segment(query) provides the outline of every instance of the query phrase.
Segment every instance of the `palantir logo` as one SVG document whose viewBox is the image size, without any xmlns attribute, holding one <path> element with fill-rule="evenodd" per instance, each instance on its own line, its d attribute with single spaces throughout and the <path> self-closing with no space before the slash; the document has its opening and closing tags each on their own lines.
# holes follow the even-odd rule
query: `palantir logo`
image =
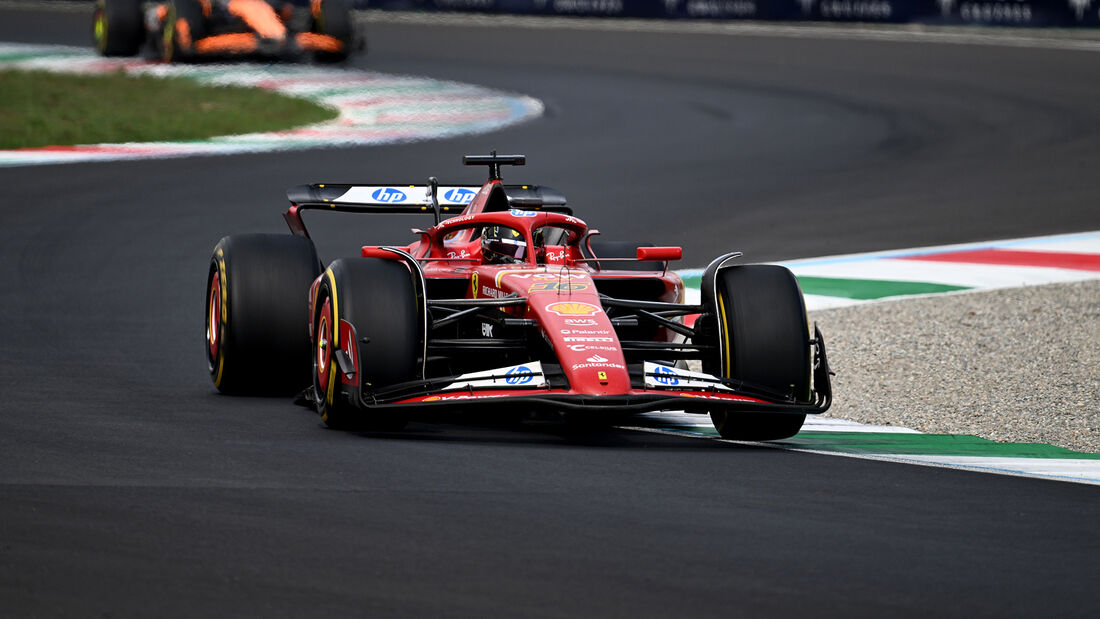
<svg viewBox="0 0 1100 619">
<path fill-rule="evenodd" d="M 372 198 L 379 202 L 388 203 L 403 202 L 408 198 L 405 193 L 394 188 L 386 187 L 378 189 L 372 193 Z"/>
<path fill-rule="evenodd" d="M 476 193 L 476 192 L 466 188 L 452 188 L 444 193 L 444 199 L 450 202 L 465 204 L 469 202 Z"/>
<path fill-rule="evenodd" d="M 678 375 L 674 370 L 665 366 L 657 366 L 654 370 L 654 374 L 659 375 L 654 377 L 658 383 L 671 386 L 678 385 L 679 381 L 677 377 Z"/>
<path fill-rule="evenodd" d="M 506 383 L 510 385 L 520 385 L 528 383 L 533 380 L 533 374 L 531 370 L 525 366 L 516 366 L 506 372 Z"/>
</svg>

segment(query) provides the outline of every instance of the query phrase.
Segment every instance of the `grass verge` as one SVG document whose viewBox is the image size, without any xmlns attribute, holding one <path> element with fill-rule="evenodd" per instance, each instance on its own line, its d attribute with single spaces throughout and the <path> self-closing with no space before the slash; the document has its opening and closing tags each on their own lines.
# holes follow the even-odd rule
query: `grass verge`
<svg viewBox="0 0 1100 619">
<path fill-rule="evenodd" d="M 128 75 L 121 72 L 103 75 L 64 74 L 38 71 L 0 70 L 0 148 L 7 149 L 62 145 L 106 143 L 197 140 L 216 136 L 281 130 L 336 118 L 337 112 L 304 100 L 257 88 L 205 85 L 187 78 L 167 78 Z"/>
</svg>

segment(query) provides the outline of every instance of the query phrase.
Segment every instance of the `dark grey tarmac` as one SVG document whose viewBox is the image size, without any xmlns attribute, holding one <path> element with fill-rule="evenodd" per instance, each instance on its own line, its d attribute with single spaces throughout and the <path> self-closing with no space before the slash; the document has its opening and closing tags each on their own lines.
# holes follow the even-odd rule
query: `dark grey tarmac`
<svg viewBox="0 0 1100 619">
<path fill-rule="evenodd" d="M 560 428 L 418 423 L 401 435 L 373 436 L 326 430 L 315 415 L 282 399 L 220 397 L 210 386 L 201 349 L 204 278 L 210 251 L 222 234 L 283 230 L 284 187 L 303 182 L 410 181 L 479 182 L 482 172 L 458 165 L 464 152 L 524 152 L 530 163 L 505 178 L 555 186 L 607 237 L 685 245 L 686 267 L 733 248 L 766 260 L 1099 229 L 1094 170 L 1100 158 L 1100 57 L 1093 53 L 884 42 L 376 25 L 369 31 L 371 50 L 356 66 L 463 81 L 534 95 L 547 103 L 545 118 L 497 133 L 399 146 L 173 160 L 0 169 L 4 197 L 0 235 L 0 376 L 0 616 L 374 616 L 804 616 L 1095 617 L 1100 610 L 1095 584 L 1100 568 L 1100 492 L 1094 487 L 813 455 L 616 430 L 572 434 Z M 86 44 L 86 15 L 0 8 L 0 40 Z M 374 217 L 319 223 L 322 253 L 331 258 L 364 242 L 396 242 L 422 219 Z"/>
</svg>

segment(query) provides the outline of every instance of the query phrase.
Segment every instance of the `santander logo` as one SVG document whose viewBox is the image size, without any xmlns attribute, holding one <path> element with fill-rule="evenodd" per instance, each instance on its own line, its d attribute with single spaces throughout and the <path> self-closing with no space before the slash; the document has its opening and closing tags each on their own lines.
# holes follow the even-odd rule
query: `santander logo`
<svg viewBox="0 0 1100 619">
<path fill-rule="evenodd" d="M 597 354 L 585 359 L 591 363 L 607 363 L 609 360 Z"/>
</svg>

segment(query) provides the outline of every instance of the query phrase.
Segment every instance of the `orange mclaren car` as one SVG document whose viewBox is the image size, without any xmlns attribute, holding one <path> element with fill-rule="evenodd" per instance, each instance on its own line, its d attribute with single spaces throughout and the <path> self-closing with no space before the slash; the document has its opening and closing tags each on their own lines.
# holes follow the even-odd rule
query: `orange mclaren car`
<svg viewBox="0 0 1100 619">
<path fill-rule="evenodd" d="M 98 52 L 106 56 L 136 56 L 145 44 L 152 55 L 167 62 L 242 56 L 250 56 L 296 60 L 312 56 L 323 63 L 344 61 L 351 52 L 365 48 L 364 40 L 357 34 L 351 10 L 351 0 L 162 0 L 150 2 L 141 0 L 97 0 L 93 23 L 95 41 Z"/>
</svg>

